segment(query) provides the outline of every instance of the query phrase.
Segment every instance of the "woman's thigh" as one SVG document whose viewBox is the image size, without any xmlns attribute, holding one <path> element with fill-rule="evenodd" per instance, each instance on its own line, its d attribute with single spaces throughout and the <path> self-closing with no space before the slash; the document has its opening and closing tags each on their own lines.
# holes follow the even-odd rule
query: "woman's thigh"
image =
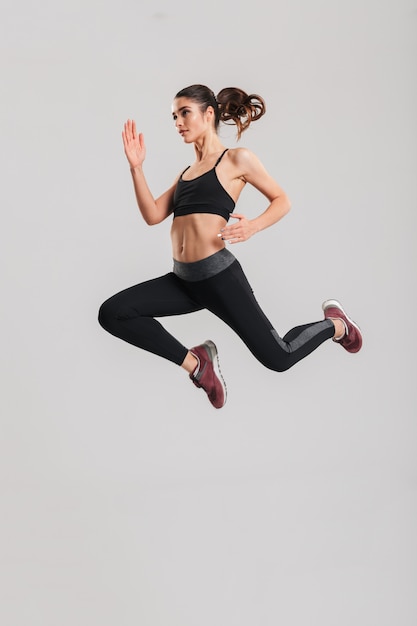
<svg viewBox="0 0 417 626">
<path fill-rule="evenodd" d="M 139 316 L 150 317 L 161 317 L 189 313 L 200 310 L 202 306 L 196 302 L 185 288 L 181 280 L 171 272 L 163 276 L 143 282 L 123 290 L 108 299 L 102 306 L 109 310 L 120 319 L 126 319 Z"/>
</svg>

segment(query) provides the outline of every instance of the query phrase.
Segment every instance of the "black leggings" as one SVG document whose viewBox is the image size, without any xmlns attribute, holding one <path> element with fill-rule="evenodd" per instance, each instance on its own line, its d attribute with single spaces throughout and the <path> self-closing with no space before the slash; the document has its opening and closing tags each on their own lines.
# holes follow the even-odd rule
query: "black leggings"
<svg viewBox="0 0 417 626">
<path fill-rule="evenodd" d="M 205 309 L 209 310 L 232 328 L 244 342 L 255 357 L 267 368 L 277 371 L 285 371 L 312 352 L 322 343 L 334 335 L 334 325 L 330 319 L 295 327 L 281 339 L 259 306 L 239 262 L 235 260 L 230 266 L 210 278 L 191 282 L 183 280 L 173 273 L 133 286 L 115 295 L 102 304 L 99 313 L 99 323 L 110 333 L 129 343 L 181 365 L 189 350 L 170 334 L 155 318 L 189 313 Z"/>
</svg>

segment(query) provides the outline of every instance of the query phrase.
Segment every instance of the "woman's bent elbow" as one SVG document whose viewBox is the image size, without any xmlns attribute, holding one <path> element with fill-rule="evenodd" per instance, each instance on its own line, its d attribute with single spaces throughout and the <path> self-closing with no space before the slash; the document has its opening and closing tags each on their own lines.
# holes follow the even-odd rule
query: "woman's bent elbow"
<svg viewBox="0 0 417 626">
<path fill-rule="evenodd" d="M 164 220 L 166 216 L 162 217 L 155 217 L 157 216 L 148 217 L 142 216 L 147 226 L 152 226 L 156 225 L 160 223 Z"/>
</svg>

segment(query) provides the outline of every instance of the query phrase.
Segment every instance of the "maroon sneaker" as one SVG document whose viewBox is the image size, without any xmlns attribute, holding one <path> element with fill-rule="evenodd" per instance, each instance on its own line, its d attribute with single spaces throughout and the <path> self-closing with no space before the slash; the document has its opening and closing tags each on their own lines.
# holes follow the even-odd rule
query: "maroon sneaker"
<svg viewBox="0 0 417 626">
<path fill-rule="evenodd" d="M 338 339 L 333 338 L 333 341 L 340 344 L 350 353 L 356 353 L 362 348 L 362 335 L 359 326 L 347 316 L 340 303 L 336 300 L 328 300 L 323 303 L 322 308 L 326 319 L 332 318 L 342 320 L 345 326 L 345 333 L 342 338 Z"/>
<path fill-rule="evenodd" d="M 215 344 L 211 340 L 207 340 L 201 345 L 191 348 L 190 351 L 198 360 L 198 365 L 194 372 L 190 374 L 190 378 L 197 387 L 202 389 L 206 392 L 211 403 L 216 409 L 222 408 L 226 402 L 226 386 L 220 371 L 217 349 Z"/>
</svg>

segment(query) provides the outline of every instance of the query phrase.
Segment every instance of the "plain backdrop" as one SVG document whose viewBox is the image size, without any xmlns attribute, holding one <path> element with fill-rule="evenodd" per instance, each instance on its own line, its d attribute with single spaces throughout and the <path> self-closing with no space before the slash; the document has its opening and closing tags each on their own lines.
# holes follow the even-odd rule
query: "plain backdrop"
<svg viewBox="0 0 417 626">
<path fill-rule="evenodd" d="M 417 5 L 415 0 L 261 0 L 252 4 L 208 2 L 61 0 L 0 0 L 1 106 L 1 226 L 0 623 L 8 626 L 413 626 L 417 623 L 416 303 L 416 43 Z M 218 346 L 230 397 L 224 409 L 216 412 L 180 368 L 113 338 L 99 327 L 96 314 L 102 301 L 121 289 L 171 270 L 170 220 L 150 229 L 139 216 L 120 136 L 125 119 L 134 117 L 147 143 L 146 175 L 153 193 L 158 196 L 193 159 L 193 147 L 183 145 L 171 122 L 171 102 L 178 89 L 199 82 L 215 90 L 234 85 L 265 97 L 268 113 L 244 134 L 240 143 L 254 151 L 289 195 L 293 209 L 281 223 L 232 249 L 242 264 L 264 310 L 281 335 L 295 325 L 322 318 L 321 301 L 339 298 L 364 331 L 364 350 L 352 356 L 330 341 L 283 375 L 262 368 L 232 331 L 206 312 L 165 320 L 165 326 L 187 346 L 212 338 Z M 265 209 L 265 198 L 246 188 L 237 209 L 251 218 Z M 222 127 L 221 136 L 226 146 L 235 146 L 234 128 Z"/>
</svg>

